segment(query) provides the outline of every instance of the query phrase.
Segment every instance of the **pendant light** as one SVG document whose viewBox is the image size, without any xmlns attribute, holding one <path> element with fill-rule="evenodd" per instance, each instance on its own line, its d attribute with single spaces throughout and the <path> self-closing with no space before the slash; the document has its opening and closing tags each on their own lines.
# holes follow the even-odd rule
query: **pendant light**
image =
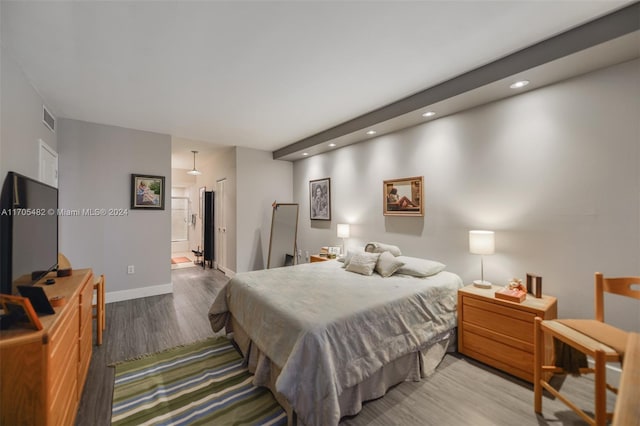
<svg viewBox="0 0 640 426">
<path fill-rule="evenodd" d="M 194 159 L 193 162 L 193 169 L 187 172 L 187 174 L 191 175 L 196 176 L 201 174 L 201 172 L 196 169 L 195 158 L 195 157 L 198 152 L 198 151 L 193 150 L 191 151 L 193 154 Z"/>
</svg>

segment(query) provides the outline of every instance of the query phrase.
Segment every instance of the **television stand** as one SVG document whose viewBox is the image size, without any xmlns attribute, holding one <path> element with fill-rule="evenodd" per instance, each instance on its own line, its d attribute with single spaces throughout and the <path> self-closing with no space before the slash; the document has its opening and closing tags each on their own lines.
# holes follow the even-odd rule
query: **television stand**
<svg viewBox="0 0 640 426">
<path fill-rule="evenodd" d="M 44 286 L 46 277 L 34 285 L 42 287 L 48 298 L 63 297 L 68 301 L 62 306 L 55 308 L 55 314 L 38 317 L 44 328 L 38 331 L 15 324 L 0 332 L 0 418 L 1 425 L 35 424 L 50 425 L 57 424 L 74 425 L 92 354 L 93 330 L 92 312 L 93 276 L 91 269 L 78 269 L 70 276 L 56 279 L 55 285 Z"/>
</svg>

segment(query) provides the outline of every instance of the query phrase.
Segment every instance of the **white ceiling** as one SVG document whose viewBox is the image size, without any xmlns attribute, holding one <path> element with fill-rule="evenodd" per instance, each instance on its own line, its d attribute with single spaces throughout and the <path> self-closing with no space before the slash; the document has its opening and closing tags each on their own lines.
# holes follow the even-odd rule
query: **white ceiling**
<svg viewBox="0 0 640 426">
<path fill-rule="evenodd" d="M 237 145 L 272 151 L 502 57 L 622 7 L 633 1 L 352 1 L 160 2 L 19 2 L 1 1 L 1 41 L 57 116 L 174 135 L 183 162 L 190 168 L 193 160 L 189 141 L 201 141 L 216 147 Z"/>
</svg>

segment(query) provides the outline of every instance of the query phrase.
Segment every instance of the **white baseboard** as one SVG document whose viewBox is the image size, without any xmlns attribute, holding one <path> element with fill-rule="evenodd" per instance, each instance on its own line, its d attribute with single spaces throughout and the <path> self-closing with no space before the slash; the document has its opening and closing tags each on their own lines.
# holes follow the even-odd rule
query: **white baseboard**
<svg viewBox="0 0 640 426">
<path fill-rule="evenodd" d="M 169 294 L 173 293 L 173 284 L 171 283 L 166 284 L 144 287 L 118 291 L 108 292 L 105 295 L 105 302 L 109 303 L 122 301 L 140 298 L 165 294 Z"/>
<path fill-rule="evenodd" d="M 225 273 L 225 275 L 231 278 L 233 278 L 234 277 L 236 273 L 233 271 L 225 267 L 218 265 L 217 268 L 218 269 L 224 273 Z"/>
</svg>

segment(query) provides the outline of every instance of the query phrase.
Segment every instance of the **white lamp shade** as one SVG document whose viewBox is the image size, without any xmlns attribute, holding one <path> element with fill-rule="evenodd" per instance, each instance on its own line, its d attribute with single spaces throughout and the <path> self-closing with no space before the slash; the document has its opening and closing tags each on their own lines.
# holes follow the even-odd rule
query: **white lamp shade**
<svg viewBox="0 0 640 426">
<path fill-rule="evenodd" d="M 495 248 L 495 239 L 493 231 L 479 230 L 473 230 L 469 232 L 469 249 L 470 253 L 474 254 L 487 255 L 494 254 Z"/>
<path fill-rule="evenodd" d="M 337 237 L 340 238 L 349 238 L 350 236 L 350 225 L 348 224 L 337 224 Z"/>
</svg>

